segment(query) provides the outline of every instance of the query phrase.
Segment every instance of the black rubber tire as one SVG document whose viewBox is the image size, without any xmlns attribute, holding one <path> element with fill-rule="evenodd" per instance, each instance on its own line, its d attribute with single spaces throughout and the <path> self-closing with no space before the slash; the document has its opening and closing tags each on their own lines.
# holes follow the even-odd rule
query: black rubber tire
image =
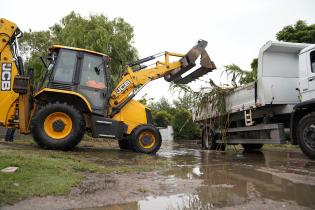
<svg viewBox="0 0 315 210">
<path fill-rule="evenodd" d="M 247 151 L 255 151 L 260 150 L 263 146 L 265 144 L 241 144 L 244 150 Z"/>
<path fill-rule="evenodd" d="M 81 113 L 73 107 L 65 103 L 62 104 L 57 102 L 55 103 L 50 103 L 46 105 L 41 107 L 35 114 L 31 121 L 31 132 L 34 139 L 37 144 L 41 147 L 46 149 L 65 150 L 70 150 L 74 148 L 82 139 L 84 135 L 85 131 L 85 121 Z M 72 122 L 72 129 L 69 134 L 65 137 L 57 140 L 52 138 L 47 135 L 44 129 L 44 122 L 47 116 L 55 112 L 62 112 L 66 114 L 71 118 Z"/>
<path fill-rule="evenodd" d="M 123 150 L 131 150 L 130 141 L 128 138 L 123 138 L 125 139 L 119 139 L 118 142 L 119 148 Z"/>
<path fill-rule="evenodd" d="M 305 137 L 308 127 L 313 124 L 315 125 L 315 112 L 313 112 L 306 115 L 299 121 L 297 129 L 297 140 L 300 147 L 304 154 L 310 158 L 311 159 L 315 159 L 315 147 L 312 147 L 306 143 L 306 139 Z M 312 128 L 311 132 L 314 132 L 310 138 L 312 138 L 312 140 L 315 144 L 314 133 L 315 135 L 315 128 Z"/>
<path fill-rule="evenodd" d="M 160 149 L 162 142 L 161 134 L 160 133 L 158 129 L 152 125 L 140 125 L 134 129 L 131 135 L 130 141 L 130 145 L 133 151 L 135 152 L 149 154 L 154 154 Z M 154 135 L 155 139 L 155 144 L 150 148 L 145 148 L 139 143 L 139 139 L 141 132 L 147 132 L 145 131 L 150 132 Z"/>
<path fill-rule="evenodd" d="M 202 133 L 202 137 L 201 141 L 202 145 L 202 149 L 209 150 L 216 150 L 225 151 L 225 144 L 220 143 L 216 143 L 217 136 L 211 128 L 205 127 L 204 126 Z"/>
<path fill-rule="evenodd" d="M 14 141 L 15 128 L 9 128 L 6 130 L 5 141 L 12 142 Z"/>
<path fill-rule="evenodd" d="M 207 127 L 204 127 L 202 133 L 202 148 L 206 150 L 215 150 L 217 146 L 216 139 L 215 140 L 215 135 L 212 129 Z"/>
</svg>

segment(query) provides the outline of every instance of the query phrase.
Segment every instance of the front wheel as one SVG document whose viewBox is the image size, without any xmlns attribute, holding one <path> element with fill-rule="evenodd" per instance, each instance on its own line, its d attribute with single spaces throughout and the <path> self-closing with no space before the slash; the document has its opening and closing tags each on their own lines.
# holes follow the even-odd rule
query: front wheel
<svg viewBox="0 0 315 210">
<path fill-rule="evenodd" d="M 75 147 L 81 140 L 85 132 L 85 122 L 83 117 L 81 113 L 76 109 L 74 107 L 67 104 L 63 104 L 56 102 L 58 103 L 51 103 L 44 106 L 37 111 L 31 122 L 31 132 L 34 139 L 36 143 L 40 146 L 44 148 L 50 149 L 65 150 L 69 150 Z"/>
<path fill-rule="evenodd" d="M 151 125 L 141 125 L 134 129 L 133 133 L 131 134 L 130 143 L 132 150 L 135 152 L 150 154 L 154 154 L 155 153 L 159 150 L 161 146 L 162 140 L 159 130 L 155 127 Z"/>
<path fill-rule="evenodd" d="M 309 158 L 314 159 L 315 159 L 315 112 L 313 112 L 311 113 L 306 115 L 299 121 L 297 131 L 297 139 L 300 147 L 304 154 L 308 156 Z"/>
</svg>

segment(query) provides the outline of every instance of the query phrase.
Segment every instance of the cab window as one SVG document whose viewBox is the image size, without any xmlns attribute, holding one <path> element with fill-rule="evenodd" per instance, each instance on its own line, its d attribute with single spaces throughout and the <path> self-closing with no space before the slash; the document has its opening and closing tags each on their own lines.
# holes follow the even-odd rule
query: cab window
<svg viewBox="0 0 315 210">
<path fill-rule="evenodd" d="M 315 50 L 311 52 L 310 55 L 311 70 L 314 74 L 315 72 Z"/>
<path fill-rule="evenodd" d="M 98 89 L 104 89 L 106 84 L 105 83 L 105 76 L 104 71 L 105 73 L 103 59 L 101 56 L 98 56 L 87 54 L 84 55 L 80 84 L 80 85 Z"/>
<path fill-rule="evenodd" d="M 55 68 L 54 81 L 72 83 L 73 76 L 75 68 L 76 62 L 76 52 L 71 51 L 67 50 L 61 50 L 59 53 L 57 63 Z"/>
</svg>

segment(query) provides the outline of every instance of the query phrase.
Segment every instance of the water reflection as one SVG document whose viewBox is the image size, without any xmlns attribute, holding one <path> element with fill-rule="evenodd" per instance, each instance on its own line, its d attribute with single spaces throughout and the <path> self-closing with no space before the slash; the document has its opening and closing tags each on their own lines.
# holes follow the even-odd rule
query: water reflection
<svg viewBox="0 0 315 210">
<path fill-rule="evenodd" d="M 198 145 L 189 143 L 183 144 L 173 144 L 169 142 L 164 145 L 157 157 L 161 156 L 169 159 L 176 163 L 176 167 L 161 173 L 169 178 L 170 182 L 176 183 L 176 179 L 197 179 L 202 181 L 201 185 L 197 187 L 195 192 L 191 194 L 183 193 L 168 196 L 148 197 L 146 199 L 122 205 L 113 205 L 95 209 L 201 209 L 205 209 L 225 207 L 240 205 L 253 201 L 266 199 L 278 202 L 292 202 L 299 206 L 309 207 L 315 210 L 315 183 L 309 182 L 294 182 L 295 176 L 289 177 L 292 175 L 296 175 L 308 177 L 314 180 L 315 174 L 315 162 L 303 157 L 300 152 L 282 151 L 247 152 L 231 150 L 224 153 L 200 150 Z M 127 160 L 126 156 L 122 158 Z"/>
</svg>

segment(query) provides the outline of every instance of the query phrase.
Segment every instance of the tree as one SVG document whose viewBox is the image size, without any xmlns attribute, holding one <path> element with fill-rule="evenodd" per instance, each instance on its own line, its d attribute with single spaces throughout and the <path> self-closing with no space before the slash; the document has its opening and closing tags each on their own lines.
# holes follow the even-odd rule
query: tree
<svg viewBox="0 0 315 210">
<path fill-rule="evenodd" d="M 134 34 L 133 33 L 133 27 L 121 18 L 116 18 L 110 21 L 105 15 L 90 15 L 87 19 L 74 12 L 72 12 L 63 18 L 62 18 L 60 22 L 53 25 L 49 30 L 33 32 L 32 31 L 24 32 L 24 37 L 20 40 L 22 53 L 27 57 L 25 64 L 26 68 L 32 67 L 35 68 L 35 82 L 37 83 L 45 70 L 43 66 L 41 65 L 40 56 L 47 54 L 48 48 L 53 44 L 57 44 L 87 49 L 103 53 L 109 55 L 112 59 L 110 65 L 113 79 L 116 83 L 123 70 L 121 65 L 136 60 L 137 56 L 137 52 L 133 45 Z"/>
<path fill-rule="evenodd" d="M 148 105 L 151 104 L 154 99 L 155 98 L 147 98 L 147 94 L 146 93 L 139 99 L 137 100 L 144 105 Z"/>
<path fill-rule="evenodd" d="M 182 96 L 180 96 L 176 99 L 178 100 L 173 100 L 173 103 L 176 109 L 182 109 L 180 108 L 190 110 L 192 107 L 194 103 L 193 102 L 192 98 L 190 94 L 185 94 Z"/>
<path fill-rule="evenodd" d="M 171 124 L 172 117 L 168 112 L 161 110 L 163 111 L 160 111 L 156 112 L 156 113 L 154 117 L 154 121 L 156 125 L 156 126 L 161 127 L 166 127 Z"/>
<path fill-rule="evenodd" d="M 172 122 L 172 124 L 174 131 L 174 137 L 177 139 L 195 139 L 200 137 L 200 130 L 197 124 L 193 122 L 192 118 L 192 114 L 187 110 L 185 109 L 181 109 L 177 110 Z"/>
<path fill-rule="evenodd" d="M 149 106 L 149 107 L 151 110 L 153 114 L 153 116 L 159 111 L 165 111 L 171 114 L 172 113 L 176 112 L 175 111 L 174 107 L 172 107 L 172 105 L 165 97 L 161 97 L 159 101 L 150 103 Z"/>
<path fill-rule="evenodd" d="M 225 67 L 225 71 L 223 72 L 226 72 L 228 76 L 231 75 L 233 76 L 233 81 L 234 79 L 235 83 L 239 82 L 240 85 L 248 84 L 249 83 L 257 80 L 257 79 L 258 59 L 256 58 L 252 60 L 251 65 L 251 70 L 245 70 L 241 69 L 238 65 L 234 64 L 226 65 Z M 239 81 L 236 81 L 237 80 Z"/>
<path fill-rule="evenodd" d="M 276 36 L 277 40 L 282 41 L 290 42 L 305 43 L 315 43 L 315 24 L 309 25 L 307 25 L 305 21 L 301 20 L 298 20 L 294 25 L 290 25 L 286 26 L 280 31 L 276 34 Z"/>
</svg>

